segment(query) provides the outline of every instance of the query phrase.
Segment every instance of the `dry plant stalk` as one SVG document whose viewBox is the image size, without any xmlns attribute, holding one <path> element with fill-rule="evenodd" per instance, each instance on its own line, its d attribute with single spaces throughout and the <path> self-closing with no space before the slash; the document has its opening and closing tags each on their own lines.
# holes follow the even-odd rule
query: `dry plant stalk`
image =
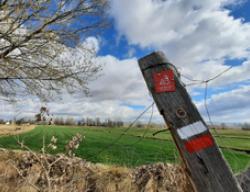
<svg viewBox="0 0 250 192">
<path fill-rule="evenodd" d="M 76 135 L 72 137 L 72 139 L 67 143 L 69 144 L 65 145 L 65 151 L 68 156 L 73 157 L 75 156 L 75 152 L 74 154 L 75 150 L 77 150 L 78 149 L 80 144 L 83 140 L 84 138 L 85 140 L 85 136 L 80 135 L 82 134 L 77 133 Z"/>
<path fill-rule="evenodd" d="M 55 166 L 63 159 L 68 158 L 63 155 L 59 155 L 53 158 L 46 154 L 46 150 L 50 149 L 54 150 L 57 149 L 57 138 L 53 135 L 49 143 L 50 144 L 46 145 L 45 138 L 43 135 L 43 146 L 41 150 L 42 154 L 38 154 L 33 151 L 27 146 L 24 143 L 24 141 L 20 141 L 18 136 L 17 138 L 17 142 L 21 147 L 30 152 L 22 158 L 22 162 L 21 160 L 17 167 L 13 161 L 8 161 L 11 165 L 17 172 L 22 179 L 26 181 L 28 185 L 29 185 L 33 188 L 38 191 L 46 191 L 51 192 L 56 190 L 53 188 L 60 184 L 65 176 L 66 172 L 67 166 L 63 166 L 61 171 L 63 173 L 55 176 L 54 172 L 55 170 Z M 79 146 L 85 136 L 83 137 L 81 134 L 77 133 L 69 142 L 66 146 L 66 153 L 70 156 L 74 156 L 75 151 Z M 32 183 L 29 178 L 26 178 L 30 169 L 34 163 L 38 163 L 40 167 L 40 172 L 37 177 L 41 179 L 36 182 L 36 184 Z"/>
</svg>

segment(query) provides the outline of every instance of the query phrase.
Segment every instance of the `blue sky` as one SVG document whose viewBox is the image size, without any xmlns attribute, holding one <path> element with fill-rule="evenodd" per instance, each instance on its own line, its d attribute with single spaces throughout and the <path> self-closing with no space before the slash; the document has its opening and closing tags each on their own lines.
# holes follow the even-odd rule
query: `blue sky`
<svg viewBox="0 0 250 192">
<path fill-rule="evenodd" d="M 93 117 L 121 119 L 125 121 L 131 121 L 145 108 L 152 103 L 152 99 L 148 91 L 138 66 L 137 60 L 155 50 L 162 50 L 171 62 L 175 64 L 181 73 L 194 79 L 208 79 L 227 69 L 230 65 L 234 67 L 219 78 L 209 83 L 208 96 L 207 102 L 214 122 L 250 122 L 250 76 L 250 0 L 244 0 L 205 0 L 201 1 L 191 0 L 170 0 L 166 1 L 158 0 L 109 0 L 110 6 L 108 13 L 110 21 L 110 26 L 106 28 L 100 33 L 95 33 L 83 39 L 82 44 L 94 47 L 98 50 L 96 60 L 103 68 L 99 78 L 89 84 L 91 97 L 81 97 L 65 95 L 62 103 L 45 103 L 55 115 L 62 111 L 77 118 L 89 116 Z M 204 84 L 186 88 L 203 116 L 207 120 L 204 108 Z M 35 111 L 42 103 L 29 101 L 29 107 L 26 111 Z M 162 118 L 155 109 L 153 121 L 162 123 Z M 147 121 L 150 115 L 150 111 L 140 120 Z M 192 83 L 183 78 L 186 84 Z"/>
<path fill-rule="evenodd" d="M 243 18 L 245 22 L 249 22 L 250 20 L 250 14 L 249 12 L 250 8 L 250 4 L 249 0 L 246 0 L 241 3 L 235 6 L 236 5 L 227 6 L 227 8 L 231 10 L 230 16 L 231 15 L 236 18 Z"/>
<path fill-rule="evenodd" d="M 150 48 L 143 48 L 143 49 L 139 46 L 135 44 L 129 44 L 126 37 L 118 33 L 113 19 L 111 17 L 110 19 L 110 26 L 106 28 L 104 28 L 104 31 L 100 33 L 101 42 L 100 47 L 100 51 L 99 49 L 98 55 L 103 56 L 110 54 L 120 59 L 124 59 L 128 57 L 135 57 L 139 58 L 142 57 L 147 54 L 154 49 Z M 128 55 L 131 53 L 129 53 L 132 49 L 131 55 Z"/>
</svg>

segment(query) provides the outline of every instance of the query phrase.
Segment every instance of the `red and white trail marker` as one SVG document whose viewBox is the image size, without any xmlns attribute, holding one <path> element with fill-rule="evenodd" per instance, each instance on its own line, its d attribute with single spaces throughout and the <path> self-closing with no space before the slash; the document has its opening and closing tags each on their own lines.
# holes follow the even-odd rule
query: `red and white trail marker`
<svg viewBox="0 0 250 192">
<path fill-rule="evenodd" d="M 208 131 L 208 128 L 200 121 L 193 123 L 181 128 L 177 129 L 177 132 L 180 138 L 186 141 L 184 141 L 185 150 L 186 150 L 190 153 L 198 152 L 209 147 L 213 146 L 214 144 L 213 140 L 210 133 L 206 133 L 206 135 L 201 135 Z"/>
</svg>

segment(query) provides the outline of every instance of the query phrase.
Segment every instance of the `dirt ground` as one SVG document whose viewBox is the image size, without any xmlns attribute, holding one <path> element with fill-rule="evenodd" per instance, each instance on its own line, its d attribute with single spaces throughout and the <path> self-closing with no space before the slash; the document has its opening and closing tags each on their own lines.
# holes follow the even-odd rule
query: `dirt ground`
<svg viewBox="0 0 250 192">
<path fill-rule="evenodd" d="M 29 131 L 35 128 L 35 125 L 14 125 L 10 124 L 12 125 L 0 125 L 0 136 L 9 135 L 13 135 L 18 134 Z"/>
</svg>

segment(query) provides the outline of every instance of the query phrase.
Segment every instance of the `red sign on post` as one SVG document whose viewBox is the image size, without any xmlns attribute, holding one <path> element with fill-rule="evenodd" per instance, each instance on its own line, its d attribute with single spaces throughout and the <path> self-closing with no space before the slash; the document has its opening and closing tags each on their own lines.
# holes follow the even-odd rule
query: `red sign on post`
<svg viewBox="0 0 250 192">
<path fill-rule="evenodd" d="M 153 74 L 153 78 L 155 91 L 156 93 L 169 92 L 174 92 L 176 91 L 176 87 L 174 77 L 174 72 L 170 69 L 168 70 L 164 70 L 160 72 L 156 73 Z"/>
</svg>

